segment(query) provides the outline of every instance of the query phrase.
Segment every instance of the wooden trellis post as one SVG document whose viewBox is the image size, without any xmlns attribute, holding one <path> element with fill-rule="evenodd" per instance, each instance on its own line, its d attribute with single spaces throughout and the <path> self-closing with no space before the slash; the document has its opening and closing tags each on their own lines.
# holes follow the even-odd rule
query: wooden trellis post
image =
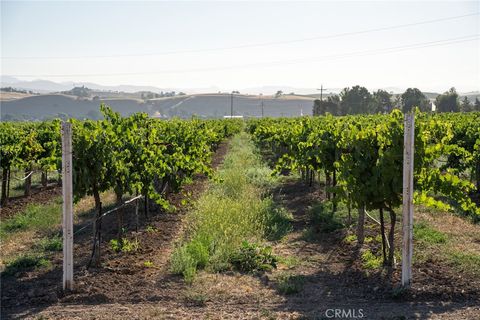
<svg viewBox="0 0 480 320">
<path fill-rule="evenodd" d="M 403 235 L 402 258 L 402 286 L 405 288 L 409 288 L 411 284 L 412 274 L 413 237 L 413 182 L 414 160 L 414 113 L 406 113 L 404 121 L 404 134 L 403 179 Z"/>
<path fill-rule="evenodd" d="M 62 183 L 63 205 L 63 221 L 62 225 L 63 229 L 63 290 L 73 290 L 73 195 L 72 172 L 72 132 L 71 123 L 67 122 L 62 122 L 61 128 L 62 136 Z"/>
</svg>

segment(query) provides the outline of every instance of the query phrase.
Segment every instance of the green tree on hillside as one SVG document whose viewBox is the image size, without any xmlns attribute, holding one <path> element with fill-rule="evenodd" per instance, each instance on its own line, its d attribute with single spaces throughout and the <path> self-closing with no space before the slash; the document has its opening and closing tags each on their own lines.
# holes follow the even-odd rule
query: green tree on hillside
<svg viewBox="0 0 480 320">
<path fill-rule="evenodd" d="M 370 108 L 372 112 L 377 113 L 381 113 L 390 112 L 393 108 L 392 104 L 393 105 L 391 100 L 392 96 L 391 94 L 384 90 L 379 90 L 375 92 L 374 92 L 372 97 L 371 106 Z"/>
<path fill-rule="evenodd" d="M 341 104 L 342 114 L 360 114 L 371 113 L 371 104 L 372 96 L 366 88 L 357 85 L 351 88 L 344 88 L 340 94 L 341 100 Z"/>
<path fill-rule="evenodd" d="M 403 113 L 411 111 L 415 107 L 419 107 L 421 111 L 426 112 L 431 111 L 429 100 L 427 98 L 419 89 L 415 88 L 408 88 L 401 96 L 401 101 L 402 109 Z"/>
<path fill-rule="evenodd" d="M 314 115 L 323 115 L 327 113 L 329 113 L 333 115 L 341 115 L 340 104 L 340 99 L 338 95 L 332 95 L 334 96 L 330 96 L 325 100 L 321 101 L 318 99 L 314 101 L 313 114 Z"/>
<path fill-rule="evenodd" d="M 476 111 L 480 111 L 480 102 L 478 98 L 477 99 L 476 97 L 475 102 L 473 106 L 473 110 Z"/>
<path fill-rule="evenodd" d="M 460 111 L 463 112 L 469 112 L 473 110 L 473 107 L 471 103 L 467 97 L 465 96 L 462 100 L 460 106 Z"/>
<path fill-rule="evenodd" d="M 439 112 L 458 112 L 460 108 L 459 109 L 458 95 L 455 89 L 455 88 L 452 87 L 451 89 L 443 94 L 439 95 L 436 99 L 436 111 Z"/>
</svg>

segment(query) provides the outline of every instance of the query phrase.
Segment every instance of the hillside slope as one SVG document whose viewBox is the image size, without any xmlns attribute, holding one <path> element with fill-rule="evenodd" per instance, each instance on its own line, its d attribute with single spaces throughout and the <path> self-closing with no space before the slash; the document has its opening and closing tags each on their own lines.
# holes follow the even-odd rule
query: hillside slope
<svg viewBox="0 0 480 320">
<path fill-rule="evenodd" d="M 99 100 L 83 99 L 77 99 L 76 97 L 58 94 L 48 94 L 1 102 L 1 114 L 2 120 L 22 119 L 31 120 L 51 118 L 61 115 L 66 115 L 77 118 L 91 118 L 97 116 L 100 103 L 104 102 L 123 115 L 127 115 L 137 112 L 146 112 L 150 115 L 172 117 L 176 116 L 186 118 L 196 116 L 210 118 L 215 117 L 219 118 L 231 114 L 231 96 L 227 94 L 211 94 L 189 95 L 147 100 L 125 99 L 103 99 Z M 290 96 L 284 96 L 277 98 L 265 95 L 260 101 L 260 96 L 235 95 L 233 99 L 233 115 L 241 115 L 249 117 L 258 117 L 262 115 L 261 100 L 263 102 L 264 115 L 276 117 L 285 116 L 289 117 L 304 114 L 311 114 L 313 99 L 304 97 Z"/>
</svg>

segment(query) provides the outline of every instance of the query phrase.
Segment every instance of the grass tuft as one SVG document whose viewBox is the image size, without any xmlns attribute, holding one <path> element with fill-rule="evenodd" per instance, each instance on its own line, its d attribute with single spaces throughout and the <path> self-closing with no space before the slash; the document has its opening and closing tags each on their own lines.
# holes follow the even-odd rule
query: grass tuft
<svg viewBox="0 0 480 320">
<path fill-rule="evenodd" d="M 333 213 L 330 202 L 322 202 L 313 206 L 310 211 L 311 220 L 313 225 L 317 227 L 319 231 L 326 233 L 330 233 L 343 228 L 344 226 L 340 219 L 335 215 Z"/>
<path fill-rule="evenodd" d="M 449 259 L 453 266 L 458 270 L 472 275 L 480 278 L 480 255 L 475 253 L 470 253 L 460 252 L 456 251 L 449 254 Z"/>
<path fill-rule="evenodd" d="M 38 244 L 38 248 L 43 251 L 48 252 L 62 251 L 63 247 L 63 240 L 61 236 L 62 235 L 55 235 L 52 237 L 46 237 L 41 239 Z"/>
<path fill-rule="evenodd" d="M 255 243 L 251 243 L 244 241 L 241 248 L 237 252 L 233 254 L 230 260 L 233 266 L 240 271 L 245 272 L 269 271 L 277 267 L 278 258 L 272 253 L 272 247 L 263 247 Z"/>
<path fill-rule="evenodd" d="M 3 272 L 4 275 L 14 275 L 20 272 L 30 271 L 38 268 L 45 267 L 50 267 L 51 265 L 50 261 L 43 256 L 38 254 L 25 254 L 20 256 L 19 256 L 12 260 L 7 263 L 4 271 Z"/>
<path fill-rule="evenodd" d="M 54 202 L 47 205 L 29 204 L 25 210 L 4 221 L 0 225 L 0 239 L 3 239 L 7 236 L 23 230 L 31 229 L 37 231 L 42 231 L 44 232 L 50 230 L 53 225 L 61 224 L 61 198 L 57 198 Z"/>
<path fill-rule="evenodd" d="M 282 294 L 287 295 L 294 294 L 298 293 L 302 291 L 305 283 L 305 278 L 303 275 L 281 274 L 277 279 L 277 290 Z"/>
<path fill-rule="evenodd" d="M 447 242 L 447 237 L 445 234 L 434 229 L 424 222 L 421 222 L 414 225 L 414 239 L 425 244 L 442 244 Z"/>
<path fill-rule="evenodd" d="M 357 236 L 355 234 L 351 234 L 351 235 L 346 236 L 343 240 L 345 243 L 350 244 L 351 244 L 357 241 Z"/>
<path fill-rule="evenodd" d="M 377 269 L 381 267 L 382 265 L 383 259 L 382 257 L 378 257 L 374 254 L 368 248 L 362 255 L 362 259 L 363 265 L 365 269 Z"/>
<path fill-rule="evenodd" d="M 121 241 L 120 241 L 116 239 L 111 239 L 109 243 L 113 251 L 117 252 L 130 253 L 138 251 L 140 247 L 140 243 L 137 238 L 133 240 L 130 240 L 126 238 L 122 238 Z"/>
</svg>

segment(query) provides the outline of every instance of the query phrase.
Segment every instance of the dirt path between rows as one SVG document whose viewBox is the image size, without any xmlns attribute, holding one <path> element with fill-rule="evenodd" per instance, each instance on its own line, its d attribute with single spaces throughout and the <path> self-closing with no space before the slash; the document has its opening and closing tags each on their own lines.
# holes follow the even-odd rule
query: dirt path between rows
<svg viewBox="0 0 480 320">
<path fill-rule="evenodd" d="M 392 284 L 387 275 L 381 272 L 366 272 L 361 266 L 360 252 L 354 246 L 344 243 L 345 230 L 329 233 L 323 233 L 310 224 L 307 211 L 310 206 L 324 198 L 323 189 L 319 187 L 311 188 L 300 182 L 295 180 L 285 183 L 276 198 L 294 214 L 293 232 L 288 235 L 286 240 L 275 246 L 276 252 L 283 256 L 295 256 L 300 262 L 292 268 L 286 268 L 289 273 L 303 276 L 304 285 L 301 293 L 287 296 L 281 308 L 299 316 L 310 318 L 328 319 L 337 309 L 341 316 L 336 318 L 356 318 L 361 318 L 360 309 L 364 319 L 480 319 L 480 282 L 475 279 L 461 279 L 460 275 L 439 265 L 415 265 L 412 291 L 394 299 L 392 293 Z M 394 286 L 399 284 L 400 271 L 398 267 L 393 276 Z M 377 228 L 374 224 L 366 225 L 370 228 Z M 281 311 L 282 316 L 288 314 Z M 428 272 L 423 271 L 428 268 Z"/>
</svg>

